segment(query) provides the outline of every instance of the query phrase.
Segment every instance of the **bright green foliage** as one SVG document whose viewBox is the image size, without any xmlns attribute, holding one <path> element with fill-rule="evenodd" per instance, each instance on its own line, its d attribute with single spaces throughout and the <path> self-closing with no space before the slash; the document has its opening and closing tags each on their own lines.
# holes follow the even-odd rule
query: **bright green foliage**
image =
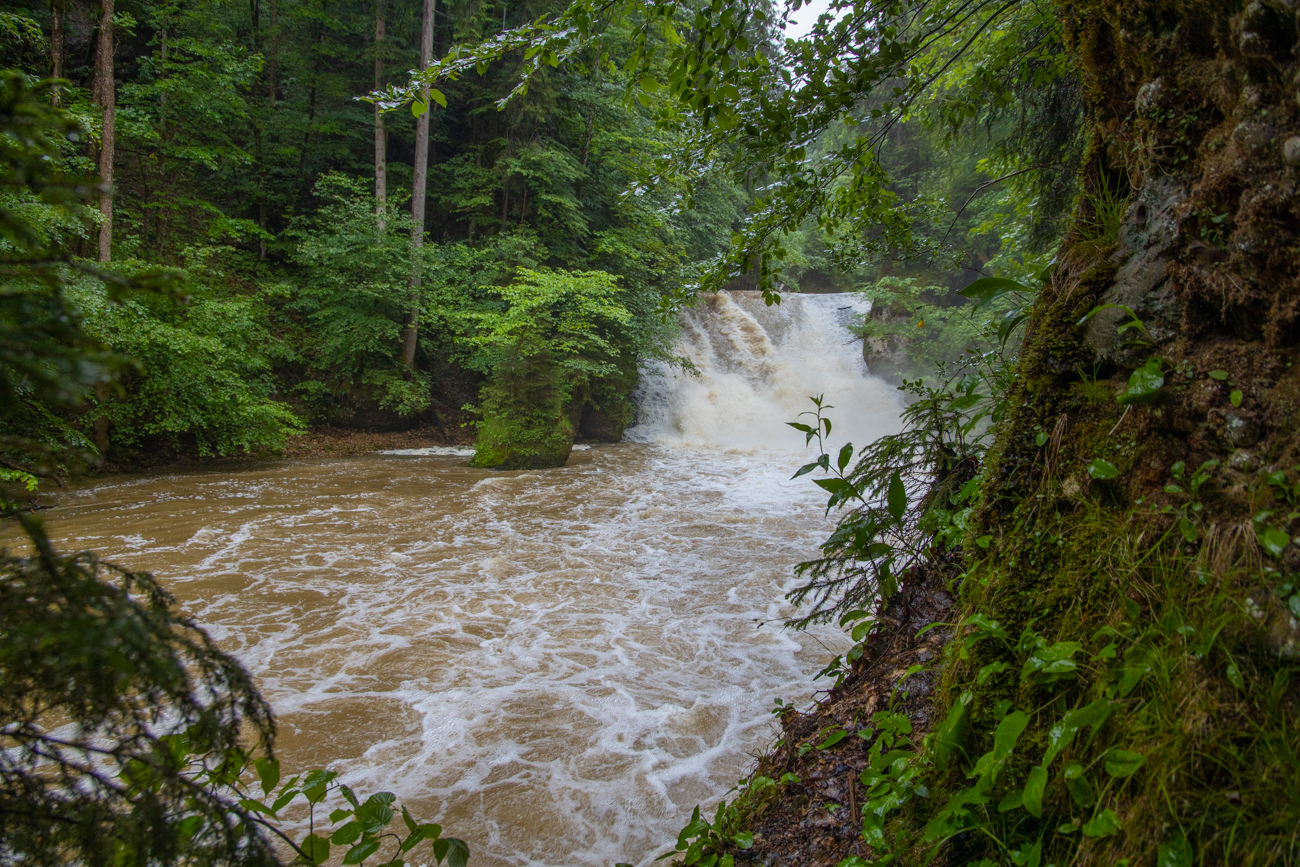
<svg viewBox="0 0 1300 867">
<path fill-rule="evenodd" d="M 283 304 L 301 333 L 295 339 L 308 374 L 298 388 L 315 404 L 330 396 L 336 398 L 368 385 L 375 388 L 379 405 L 409 416 L 425 410 L 430 402 L 428 377 L 402 375 L 396 352 L 408 302 L 413 271 L 424 268 L 424 262 L 412 262 L 409 239 L 410 218 L 389 207 L 382 231 L 376 218 L 374 202 L 360 181 L 333 174 L 319 181 L 315 192 L 325 204 L 311 217 L 298 222 L 291 234 L 299 240 L 294 259 L 303 273 L 298 290 Z"/>
<path fill-rule="evenodd" d="M 478 328 L 471 341 L 481 349 L 474 363 L 489 374 L 480 410 L 485 420 L 479 426 L 474 465 L 510 469 L 561 466 L 567 458 L 575 435 L 574 410 L 580 411 L 590 385 L 620 373 L 617 361 L 626 349 L 632 316 L 623 304 L 615 276 L 602 272 L 535 271 L 522 269 L 514 283 L 497 291 L 505 305 L 505 310 L 468 314 Z"/>
<path fill-rule="evenodd" d="M 272 398 L 271 362 L 275 344 L 266 328 L 266 311 L 258 298 L 217 296 L 203 286 L 185 285 L 193 294 L 165 296 L 138 294 L 111 304 L 101 289 L 79 286 L 68 295 L 83 314 L 88 333 L 133 359 L 114 396 L 103 400 L 85 419 L 108 418 L 115 445 L 125 448 L 164 443 L 179 452 L 192 451 L 200 455 L 230 455 L 241 451 L 278 450 L 300 424 L 288 407 Z M 139 267 L 138 263 L 118 263 L 117 271 L 127 274 Z"/>
<path fill-rule="evenodd" d="M 800 468 L 795 477 L 820 470 L 831 475 L 814 482 L 830 494 L 826 511 L 849 506 L 832 534 L 821 546 L 821 557 L 798 565 L 796 573 L 802 581 L 789 596 L 795 602 L 812 604 L 793 624 L 797 626 L 838 617 L 842 625 L 864 619 L 877 600 L 890 598 L 897 590 L 899 575 L 925 558 L 934 544 L 955 544 L 964 534 L 980 483 L 978 468 L 991 440 L 991 424 L 1003 419 L 1011 369 L 997 344 L 981 353 L 961 356 L 952 371 L 941 371 L 939 384 L 931 386 L 920 380 L 904 383 L 915 399 L 904 411 L 905 430 L 857 448 L 845 443 L 832 464 L 828 442 L 833 426 L 820 399 L 814 399 L 813 424 L 789 423 L 818 443 L 819 459 Z M 851 660 L 863 652 L 860 643 L 848 652 Z M 843 668 L 834 663 L 830 670 L 843 676 Z"/>
</svg>

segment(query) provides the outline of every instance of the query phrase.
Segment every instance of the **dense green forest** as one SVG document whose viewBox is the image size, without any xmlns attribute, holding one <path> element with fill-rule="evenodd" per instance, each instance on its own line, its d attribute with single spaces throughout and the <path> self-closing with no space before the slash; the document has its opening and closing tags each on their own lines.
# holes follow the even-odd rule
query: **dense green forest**
<svg viewBox="0 0 1300 867">
<path fill-rule="evenodd" d="M 0 12 L 6 48 L 3 343 L 0 367 L 6 481 L 29 485 L 75 460 L 153 447 L 206 455 L 275 447 L 306 423 L 456 425 L 461 404 L 477 406 L 480 463 L 503 467 L 554 463 L 579 433 L 617 438 L 641 361 L 671 355 L 670 311 L 701 290 L 748 285 L 774 301 L 792 288 L 863 290 L 877 305 L 862 327 L 869 353 L 900 358 L 911 398 L 903 432 L 857 448 L 831 441 L 830 409 L 796 424 L 821 451 L 799 474 L 814 474 L 840 524 L 798 574 L 801 620 L 839 622 L 855 645 L 826 670 L 836 685 L 815 709 L 777 708 L 784 738 L 710 820 L 696 812 L 676 845 L 685 864 L 1160 864 L 1296 864 L 1300 813 L 1300 431 L 1297 52 L 1300 16 L 1288 0 L 867 1 L 836 4 L 803 39 L 781 38 L 782 7 L 742 2 L 578 1 L 549 7 L 425 3 L 78 4 L 58 1 Z M 38 553 L 5 559 L 4 712 L 1 803 L 16 863 L 271 861 L 263 801 L 282 788 L 316 803 L 333 780 L 288 781 L 238 738 L 245 724 L 270 741 L 269 713 L 238 665 L 186 630 L 148 577 L 107 575 L 93 559 L 57 555 L 34 519 L 15 508 Z M 49 746 L 36 723 L 52 707 L 123 742 L 118 779 L 84 759 L 91 743 Z M 320 864 L 337 843 L 357 862 L 393 815 L 387 800 L 349 801 L 357 829 L 300 842 L 298 857 Z M 849 835 L 808 834 L 800 821 L 836 812 L 812 783 L 821 774 L 849 775 Z M 143 706 L 167 701 L 189 728 L 185 740 L 157 738 Z M 437 857 L 463 861 L 463 846 L 406 815 L 407 840 L 433 839 Z M 84 653 L 58 636 L 108 621 Z"/>
<path fill-rule="evenodd" d="M 38 3 L 4 12 L 6 63 L 31 76 L 65 78 L 56 99 L 77 125 L 60 153 L 66 170 L 111 180 L 109 193 L 87 196 L 85 209 L 43 206 L 8 193 L 43 241 L 128 276 L 162 267 L 174 272 L 171 292 L 110 303 L 92 278 L 67 290 L 93 338 L 133 361 L 74 418 L 52 419 L 40 411 L 4 421 L 11 434 L 48 421 L 47 438 L 82 436 L 106 458 L 130 464 L 147 455 L 220 455 L 277 448 L 303 426 L 329 423 L 377 430 L 430 423 L 455 440 L 483 381 L 510 355 L 506 347 L 478 340 L 485 319 L 509 307 L 501 293 L 519 270 L 607 273 L 627 319 L 605 341 L 605 324 L 590 324 L 601 354 L 576 368 L 560 346 L 544 347 L 563 404 L 588 407 L 591 430 L 618 429 L 627 422 L 638 361 L 667 354 L 669 332 L 653 313 L 666 287 L 688 280 L 691 264 L 716 254 L 739 215 L 744 195 L 725 178 L 710 179 L 691 210 L 669 213 L 670 189 L 629 193 L 643 158 L 674 146 L 641 104 L 627 101 L 621 77 L 594 62 L 554 70 L 502 112 L 495 103 L 513 87 L 516 63 L 495 64 L 487 74 L 445 89 L 442 106 L 415 119 L 409 110 L 382 112 L 360 98 L 419 65 L 424 21 L 433 55 L 546 12 L 548 7 L 498 4 L 391 3 Z M 577 282 L 550 300 L 557 310 L 583 294 Z M 615 30 L 601 43 L 615 53 L 627 50 Z"/>
<path fill-rule="evenodd" d="M 668 93 L 633 88 L 629 62 L 646 44 L 631 21 L 617 24 L 503 102 L 530 61 L 518 50 L 441 87 L 422 113 L 396 102 L 383 110 L 362 98 L 379 88 L 406 84 L 409 70 L 560 8 L 498 3 L 338 2 L 10 4 L 2 23 L 7 64 L 29 76 L 63 78 L 55 99 L 76 125 L 58 154 L 65 172 L 103 177 L 108 189 L 54 207 L 8 192 L 43 244 L 128 276 L 168 268 L 170 291 L 108 302 L 100 281 L 86 274 L 67 289 L 90 335 L 128 362 L 74 413 L 35 405 L 1 422 L 9 434 L 37 433 L 44 442 L 79 442 L 89 459 L 129 466 L 177 458 L 277 450 L 294 433 L 319 424 L 374 430 L 435 426 L 444 440 L 460 441 L 486 412 L 498 462 L 552 462 L 574 436 L 615 440 L 630 420 L 639 364 L 672 352 L 671 304 L 691 295 L 741 224 L 765 176 L 728 166 L 728 144 L 708 164 L 667 166 L 668 155 L 691 153 L 699 124 L 675 115 Z M 947 93 L 967 71 L 963 66 L 944 77 L 933 108 L 891 131 L 881 159 L 916 225 L 912 238 L 873 248 L 875 255 L 845 253 L 845 231 L 807 215 L 784 231 L 783 285 L 808 291 L 865 290 L 879 301 L 872 364 L 919 374 L 964 348 L 973 332 L 965 317 L 946 330 L 957 290 L 979 274 L 1025 275 L 1045 265 L 1081 152 L 1077 84 L 1051 75 L 1046 93 L 996 107 L 964 126 Z M 551 320 L 530 338 L 488 339 L 490 319 L 511 307 L 503 293 L 523 270 L 608 273 L 627 321 L 584 322 L 595 342 L 562 347 L 564 323 Z M 495 376 L 517 380 L 521 362 L 549 384 L 512 408 L 480 391 Z M 1043 142 L 1033 139 L 1021 114 L 1027 105 L 1034 114 L 1056 113 L 1062 130 Z M 813 148 L 830 154 L 850 139 L 851 126 L 836 123 Z M 547 302 L 556 317 L 583 295 L 578 281 Z M 726 286 L 756 286 L 757 270 L 740 268 Z M 769 25 L 760 35 L 774 51 L 781 36 Z"/>
</svg>

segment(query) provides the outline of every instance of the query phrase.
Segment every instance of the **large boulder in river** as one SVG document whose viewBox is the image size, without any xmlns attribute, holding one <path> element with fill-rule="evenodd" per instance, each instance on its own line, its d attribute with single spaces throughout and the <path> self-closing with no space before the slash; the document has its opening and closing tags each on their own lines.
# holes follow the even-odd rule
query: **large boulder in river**
<svg viewBox="0 0 1300 867">
<path fill-rule="evenodd" d="M 508 470 L 553 468 L 564 466 L 571 451 L 577 426 L 569 405 L 571 388 L 564 371 L 548 354 L 516 354 L 497 367 L 483 390 L 480 408 L 483 418 L 477 426 L 475 445 L 476 453 L 469 463 L 475 467 Z"/>
</svg>

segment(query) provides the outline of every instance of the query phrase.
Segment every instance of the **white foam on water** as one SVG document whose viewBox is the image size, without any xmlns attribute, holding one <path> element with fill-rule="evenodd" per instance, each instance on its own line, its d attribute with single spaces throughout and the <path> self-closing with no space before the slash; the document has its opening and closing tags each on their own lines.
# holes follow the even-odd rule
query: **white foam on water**
<svg viewBox="0 0 1300 867">
<path fill-rule="evenodd" d="M 822 491 L 790 474 L 808 458 L 801 437 L 782 425 L 807 407 L 807 395 L 825 393 L 837 428 L 862 441 L 897 428 L 898 404 L 888 387 L 868 377 L 841 322 L 845 296 L 789 297 L 779 309 L 723 295 L 688 316 L 682 348 L 704 373 L 698 379 L 660 371 L 648 377 L 634 442 L 581 451 L 561 470 L 498 474 L 444 461 L 396 461 L 380 456 L 289 462 L 230 472 L 111 480 L 69 495 L 50 521 L 65 546 L 94 546 L 124 565 L 154 570 L 214 637 L 248 665 L 278 713 L 281 757 L 288 771 L 330 763 L 359 791 L 393 791 L 417 814 L 470 841 L 474 866 L 644 864 L 668 848 L 697 803 L 712 804 L 750 767 L 750 754 L 773 740 L 772 699 L 806 701 L 816 687 L 810 678 L 847 640 L 836 628 L 784 631 L 794 564 L 813 555 L 829 528 Z"/>
<path fill-rule="evenodd" d="M 416 448 L 379 450 L 376 454 L 394 456 L 450 456 L 467 457 L 472 456 L 476 453 L 473 448 L 457 446 L 432 446 Z M 572 451 L 586 451 L 592 447 L 588 444 L 576 444 L 572 446 Z"/>
</svg>

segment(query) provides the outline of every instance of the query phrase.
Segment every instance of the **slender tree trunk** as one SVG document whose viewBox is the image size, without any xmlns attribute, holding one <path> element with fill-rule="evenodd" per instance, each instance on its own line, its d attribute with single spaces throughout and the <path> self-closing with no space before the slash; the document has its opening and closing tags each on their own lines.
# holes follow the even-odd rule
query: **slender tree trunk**
<svg viewBox="0 0 1300 867">
<path fill-rule="evenodd" d="M 265 261 L 267 251 L 265 233 L 267 224 L 266 201 L 266 168 L 263 144 L 263 131 L 259 112 L 255 111 L 249 114 L 254 140 L 254 157 L 258 181 L 256 198 L 258 227 L 262 230 L 258 237 L 258 261 Z M 262 50 L 261 15 L 261 0 L 251 0 L 249 5 L 252 30 L 252 47 L 254 52 L 260 54 Z"/>
<path fill-rule="evenodd" d="M 273 106 L 277 99 L 278 81 L 278 51 L 280 36 L 278 25 L 278 0 L 270 0 L 269 7 L 271 35 L 267 61 L 268 81 L 268 92 L 270 101 Z"/>
<path fill-rule="evenodd" d="M 60 79 L 64 77 L 65 31 L 64 26 L 64 0 L 51 0 L 51 78 Z M 56 107 L 61 105 L 61 88 L 54 86 L 52 93 L 52 102 Z"/>
<path fill-rule="evenodd" d="M 406 370 L 414 370 L 420 310 L 419 300 L 421 284 L 419 261 L 425 230 L 425 202 L 427 185 L 430 109 L 420 115 L 417 124 L 414 173 L 412 196 L 412 271 L 406 321 L 402 334 L 403 345 L 402 362 Z M 433 37 L 436 11 L 435 0 L 424 0 L 423 7 L 420 55 L 420 69 L 428 67 L 432 61 Z M 428 99 L 428 87 L 421 90 L 427 105 Z"/>
<path fill-rule="evenodd" d="M 113 198 L 111 188 L 112 183 L 115 145 L 115 90 L 113 61 L 114 41 L 113 24 L 114 0 L 102 0 L 102 12 L 96 58 L 95 83 L 95 102 L 102 108 L 102 126 L 99 159 L 99 172 L 101 184 L 99 199 L 99 207 L 102 219 L 98 240 L 98 261 L 105 263 L 111 260 Z"/>
<path fill-rule="evenodd" d="M 374 164 L 376 211 L 379 231 L 383 231 L 384 227 L 383 215 L 386 207 L 386 134 L 384 117 L 381 107 L 376 103 L 374 111 Z M 375 0 L 374 73 L 374 89 L 377 90 L 383 86 L 384 63 L 384 44 L 386 36 L 384 0 Z"/>
</svg>

